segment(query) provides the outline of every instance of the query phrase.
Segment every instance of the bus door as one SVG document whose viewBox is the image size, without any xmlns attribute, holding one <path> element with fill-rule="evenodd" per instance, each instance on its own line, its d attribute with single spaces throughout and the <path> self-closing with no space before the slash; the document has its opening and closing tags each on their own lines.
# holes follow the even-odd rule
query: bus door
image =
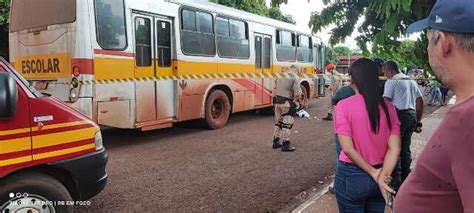
<svg viewBox="0 0 474 213">
<path fill-rule="evenodd" d="M 155 72 L 155 63 L 153 62 L 154 54 L 153 48 L 154 44 L 153 33 L 154 32 L 153 25 L 154 17 L 138 14 L 133 14 L 134 31 L 133 35 L 135 54 L 135 77 L 153 77 Z M 135 83 L 135 96 L 136 122 L 143 122 L 155 120 L 157 116 L 156 109 L 156 101 L 155 86 L 156 82 L 152 81 L 146 81 L 144 82 L 139 82 Z"/>
<path fill-rule="evenodd" d="M 172 67 L 172 22 L 168 19 L 150 15 L 134 14 L 135 31 L 134 35 L 135 47 L 135 56 L 136 62 L 135 67 L 135 77 L 152 77 L 169 76 L 173 74 Z M 162 81 L 151 81 L 136 83 L 136 100 L 137 122 L 143 122 L 171 118 L 175 117 L 175 86 L 175 81 L 171 80 L 164 80 Z"/>
<path fill-rule="evenodd" d="M 272 45 L 272 40 L 271 36 L 267 35 L 259 34 L 255 34 L 254 38 L 255 44 L 255 62 L 256 74 L 272 73 L 272 65 L 271 67 L 272 62 L 271 57 L 272 53 L 271 49 Z M 273 80 L 269 78 L 263 78 L 261 79 L 256 79 L 255 81 L 256 93 L 255 98 L 256 96 L 255 104 L 256 106 L 261 105 L 271 104 L 271 93 L 273 85 L 272 84 Z"/>
<path fill-rule="evenodd" d="M 172 20 L 165 18 L 155 18 L 155 38 L 156 44 L 154 50 L 156 54 L 155 67 L 155 76 L 169 76 L 173 75 L 172 60 L 173 45 L 172 32 L 173 32 L 172 25 L 173 27 Z M 172 80 L 166 80 L 162 81 L 158 81 L 156 84 L 156 92 L 157 118 L 159 119 L 174 118 L 176 114 L 176 96 L 177 86 L 176 81 Z"/>
</svg>

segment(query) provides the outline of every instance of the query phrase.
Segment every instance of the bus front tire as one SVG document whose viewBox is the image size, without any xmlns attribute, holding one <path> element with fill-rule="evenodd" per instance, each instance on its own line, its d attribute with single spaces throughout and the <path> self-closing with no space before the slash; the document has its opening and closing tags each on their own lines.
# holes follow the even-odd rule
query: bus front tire
<svg viewBox="0 0 474 213">
<path fill-rule="evenodd" d="M 22 202 L 27 207 L 38 208 L 38 205 L 44 209 L 52 207 L 57 212 L 73 212 L 73 205 L 67 205 L 68 200 L 70 202 L 73 200 L 69 192 L 65 186 L 57 180 L 47 175 L 36 173 L 19 173 L 21 174 L 16 174 L 9 177 L 4 180 L 0 189 L 0 208 L 18 208 L 18 202 Z M 15 204 L 11 204 L 12 202 L 16 202 Z"/>
<path fill-rule="evenodd" d="M 226 94 L 226 93 L 220 90 L 213 90 L 207 98 L 205 106 L 205 125 L 210 129 L 217 129 L 221 128 L 225 126 L 229 118 L 231 109 L 231 105 L 229 99 Z"/>
</svg>

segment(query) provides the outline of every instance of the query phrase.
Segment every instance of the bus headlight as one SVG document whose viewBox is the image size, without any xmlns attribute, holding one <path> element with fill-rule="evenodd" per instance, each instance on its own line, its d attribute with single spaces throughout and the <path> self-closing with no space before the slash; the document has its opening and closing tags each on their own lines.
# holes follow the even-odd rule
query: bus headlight
<svg viewBox="0 0 474 213">
<path fill-rule="evenodd" d="M 95 148 L 96 150 L 100 150 L 103 149 L 103 141 L 102 136 L 100 131 L 98 131 L 95 136 Z"/>
</svg>

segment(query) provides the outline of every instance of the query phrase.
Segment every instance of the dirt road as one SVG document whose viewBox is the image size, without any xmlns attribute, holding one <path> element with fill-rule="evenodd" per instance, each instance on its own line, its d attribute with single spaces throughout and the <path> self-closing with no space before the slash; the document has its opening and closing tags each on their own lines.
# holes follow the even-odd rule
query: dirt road
<svg viewBox="0 0 474 213">
<path fill-rule="evenodd" d="M 324 114 L 327 99 L 318 99 L 310 103 L 311 119 L 297 118 L 293 129 L 292 142 L 298 149 L 293 154 L 271 149 L 271 143 L 274 117 L 266 115 L 256 115 L 255 111 L 233 115 L 225 128 L 213 131 L 200 129 L 192 122 L 168 129 L 149 132 L 141 132 L 129 130 L 109 129 L 103 131 L 105 145 L 108 151 L 110 160 L 108 166 L 109 181 L 104 191 L 91 200 L 92 205 L 77 210 L 91 212 L 224 212 L 244 211 L 258 212 L 290 210 L 301 202 L 299 194 L 304 191 L 323 184 L 324 178 L 334 173 L 335 158 L 332 142 L 332 123 L 319 120 Z"/>
</svg>

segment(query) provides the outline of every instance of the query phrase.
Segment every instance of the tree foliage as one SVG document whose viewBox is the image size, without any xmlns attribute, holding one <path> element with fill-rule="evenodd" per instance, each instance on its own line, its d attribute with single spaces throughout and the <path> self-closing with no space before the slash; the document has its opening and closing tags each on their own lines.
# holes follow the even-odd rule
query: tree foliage
<svg viewBox="0 0 474 213">
<path fill-rule="evenodd" d="M 399 46 L 392 46 L 391 49 L 382 51 L 381 50 L 373 52 L 372 54 L 366 56 L 373 58 L 391 59 L 397 61 L 401 68 L 405 67 L 409 69 L 417 68 L 424 63 L 421 58 L 417 56 L 417 42 L 410 40 L 401 41 Z"/>
<path fill-rule="evenodd" d="M 293 17 L 289 15 L 284 15 L 278 7 L 280 4 L 286 2 L 283 0 L 272 0 L 272 7 L 266 7 L 266 0 L 209 0 L 212 2 L 216 3 L 241 10 L 267 17 L 282 21 L 289 23 L 295 24 Z"/>
<path fill-rule="evenodd" d="M 9 0 L 0 0 L 0 25 L 2 26 L 8 23 L 9 13 Z"/>
<path fill-rule="evenodd" d="M 8 0 L 0 0 L 0 55 L 8 60 L 8 54 L 9 56 L 8 49 L 8 44 L 9 40 L 8 37 L 9 33 L 8 35 L 9 9 L 9 5 L 10 1 Z"/>
<path fill-rule="evenodd" d="M 318 32 L 324 28 L 333 24 L 337 27 L 332 28 L 332 35 L 330 39 L 330 45 L 341 43 L 356 30 L 361 34 L 356 39 L 358 45 L 366 55 L 370 51 L 378 53 L 385 51 L 391 51 L 402 43 L 396 39 L 405 36 L 406 29 L 410 23 L 424 18 L 428 15 L 436 0 L 352 0 L 347 1 L 335 0 L 322 0 L 327 7 L 319 13 L 314 13 L 311 17 L 310 24 L 314 32 Z M 417 57 L 423 59 L 418 62 L 427 67 L 428 61 L 425 47 L 427 43 L 426 37 L 424 34 L 415 45 L 415 52 Z M 359 28 L 355 29 L 357 22 L 363 17 L 365 18 Z M 372 49 L 368 50 L 367 46 L 368 42 L 372 42 Z"/>
<path fill-rule="evenodd" d="M 338 60 L 338 58 L 336 54 L 333 49 L 334 48 L 332 48 L 328 46 L 326 48 L 326 64 L 337 64 Z"/>
<path fill-rule="evenodd" d="M 345 46 L 338 46 L 333 48 L 334 52 L 337 56 L 338 58 L 342 56 L 346 56 L 352 54 L 350 48 Z"/>
</svg>

